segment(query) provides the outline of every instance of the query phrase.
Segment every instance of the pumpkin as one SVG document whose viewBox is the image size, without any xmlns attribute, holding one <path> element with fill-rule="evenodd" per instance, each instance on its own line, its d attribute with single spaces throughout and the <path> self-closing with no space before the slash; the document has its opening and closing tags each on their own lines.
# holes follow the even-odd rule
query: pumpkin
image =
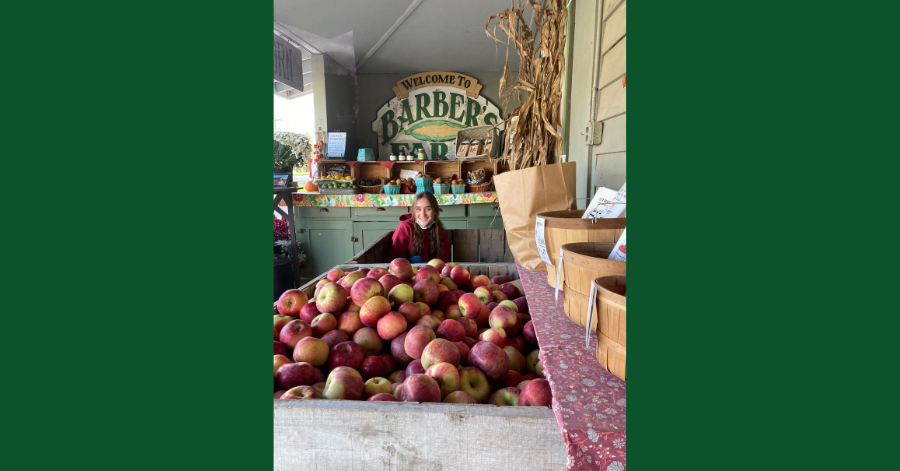
<svg viewBox="0 0 900 471">
<path fill-rule="evenodd" d="M 319 187 L 314 183 L 312 181 L 309 181 L 305 184 L 304 189 L 305 191 L 310 192 L 318 191 Z"/>
</svg>

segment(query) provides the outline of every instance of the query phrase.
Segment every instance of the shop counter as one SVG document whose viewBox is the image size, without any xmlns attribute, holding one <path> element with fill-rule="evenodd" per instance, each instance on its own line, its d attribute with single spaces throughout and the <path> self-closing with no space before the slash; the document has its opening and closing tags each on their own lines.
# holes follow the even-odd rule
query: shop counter
<svg viewBox="0 0 900 471">
<path fill-rule="evenodd" d="M 603 470 L 624 471 L 626 462 L 626 383 L 599 365 L 596 356 L 597 341 L 595 333 L 591 333 L 589 346 L 585 346 L 585 330 L 567 318 L 564 311 L 564 294 L 560 289 L 559 300 L 555 300 L 555 290 L 548 285 L 546 272 L 534 272 L 526 269 L 515 263 L 525 292 L 540 350 L 540 358 L 553 393 L 553 411 L 568 449 L 567 470 Z"/>
<path fill-rule="evenodd" d="M 293 193 L 293 206 L 339 207 L 389 207 L 412 206 L 416 194 L 369 194 L 335 195 L 303 192 L 305 193 Z M 492 192 L 483 193 L 445 194 L 434 194 L 439 206 L 450 205 L 460 205 L 484 203 L 492 203 L 497 200 L 496 193 Z"/>
<path fill-rule="evenodd" d="M 297 240 L 300 244 L 300 249 L 306 256 L 304 265 L 300 267 L 300 277 L 308 279 L 349 260 L 395 229 L 399 223 L 398 218 L 410 211 L 415 195 L 407 194 L 390 195 L 381 194 L 327 195 L 316 193 L 294 192 L 291 198 Z M 447 230 L 475 229 L 504 229 L 495 192 L 459 194 L 436 194 L 441 220 Z"/>
</svg>

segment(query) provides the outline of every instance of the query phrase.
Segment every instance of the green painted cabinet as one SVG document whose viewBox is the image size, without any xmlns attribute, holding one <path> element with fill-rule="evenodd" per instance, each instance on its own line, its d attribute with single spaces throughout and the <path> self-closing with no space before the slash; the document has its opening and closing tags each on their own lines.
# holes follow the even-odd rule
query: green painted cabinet
<svg viewBox="0 0 900 471">
<path fill-rule="evenodd" d="M 345 221 L 308 219 L 304 219 L 298 223 L 298 239 L 301 243 L 302 250 L 307 256 L 305 264 L 306 268 L 300 271 L 303 277 L 314 277 L 329 270 L 335 266 L 343 263 L 354 256 L 352 237 L 352 226 L 349 220 Z"/>
<path fill-rule="evenodd" d="M 398 226 L 400 216 L 410 211 L 409 207 L 362 208 L 315 207 L 295 207 L 295 225 L 298 232 L 297 239 L 301 244 L 301 249 L 306 255 L 305 268 L 301 269 L 301 276 L 305 278 L 313 278 L 348 260 Z M 449 205 L 441 207 L 440 217 L 446 229 L 487 229 L 494 220 L 493 228 L 498 229 L 503 227 L 500 215 L 496 213 L 494 203 L 464 205 Z"/>
<path fill-rule="evenodd" d="M 387 233 L 392 231 L 399 225 L 399 221 L 387 221 L 383 222 L 354 222 L 352 223 L 355 240 L 353 250 L 354 254 L 358 253 L 378 240 Z"/>
</svg>

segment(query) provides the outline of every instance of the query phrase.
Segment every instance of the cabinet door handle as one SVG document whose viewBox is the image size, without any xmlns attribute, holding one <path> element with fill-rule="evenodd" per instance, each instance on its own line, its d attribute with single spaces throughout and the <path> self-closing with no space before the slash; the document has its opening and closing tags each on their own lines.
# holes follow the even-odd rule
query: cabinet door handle
<svg viewBox="0 0 900 471">
<path fill-rule="evenodd" d="M 320 213 L 325 213 L 329 212 L 328 209 L 329 208 L 321 208 L 320 211 Z"/>
<path fill-rule="evenodd" d="M 352 242 L 358 242 L 358 237 L 354 236 L 352 236 L 351 239 Z"/>
<path fill-rule="evenodd" d="M 376 211 L 378 211 L 382 212 L 386 211 L 386 208 L 382 207 L 378 207 L 377 209 L 376 207 Z"/>
</svg>

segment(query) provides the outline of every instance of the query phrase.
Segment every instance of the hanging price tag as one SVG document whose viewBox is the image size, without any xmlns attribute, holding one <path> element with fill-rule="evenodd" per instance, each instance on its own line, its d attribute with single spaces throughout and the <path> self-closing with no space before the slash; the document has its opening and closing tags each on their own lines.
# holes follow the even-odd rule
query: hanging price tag
<svg viewBox="0 0 900 471">
<path fill-rule="evenodd" d="M 625 262 L 626 260 L 626 235 L 627 229 L 622 231 L 623 232 L 609 256 L 608 259 L 613 260 Z"/>
<path fill-rule="evenodd" d="M 596 301 L 597 291 L 596 285 L 592 281 L 591 286 L 591 290 L 587 310 L 586 319 L 587 319 L 585 327 L 586 331 L 585 333 L 586 337 L 586 348 L 589 348 L 590 340 L 591 325 L 593 320 L 594 309 L 594 305 Z"/>
<path fill-rule="evenodd" d="M 557 272 L 555 296 L 556 303 L 558 306 L 558 295 L 560 288 L 560 277 L 563 264 L 563 250 L 561 246 L 560 250 L 558 267 L 557 268 Z"/>
<path fill-rule="evenodd" d="M 605 210 L 601 211 L 600 218 L 617 218 L 626 208 L 626 185 L 624 183 L 614 198 L 612 203 L 607 205 Z"/>
<path fill-rule="evenodd" d="M 548 265 L 552 265 L 552 262 L 548 254 L 544 235 L 545 233 L 545 219 L 537 216 L 535 226 L 535 236 L 537 248 L 542 261 Z"/>
</svg>

